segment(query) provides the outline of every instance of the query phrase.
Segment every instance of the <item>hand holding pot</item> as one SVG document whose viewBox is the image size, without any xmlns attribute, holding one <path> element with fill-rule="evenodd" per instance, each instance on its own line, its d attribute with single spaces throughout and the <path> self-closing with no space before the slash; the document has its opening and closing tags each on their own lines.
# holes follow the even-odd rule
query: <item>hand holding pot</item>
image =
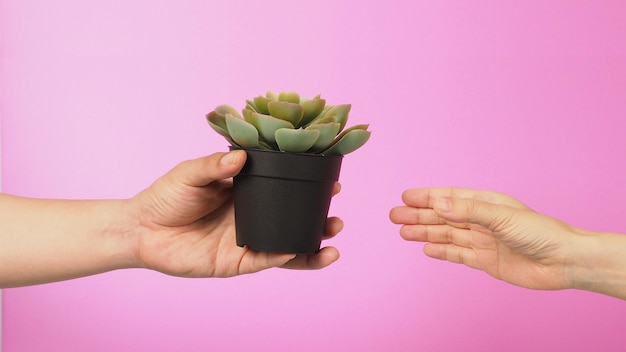
<svg viewBox="0 0 626 352">
<path fill-rule="evenodd" d="M 462 264 L 472 268 L 481 270 L 498 279 L 526 288 L 550 290 L 574 288 L 597 292 L 626 299 L 626 236 L 614 233 L 593 232 L 580 229 L 548 216 L 535 212 L 514 198 L 502 193 L 453 188 L 408 189 L 402 196 L 405 206 L 393 208 L 390 213 L 390 219 L 395 223 L 404 225 L 400 230 L 401 236 L 407 240 L 425 242 L 424 253 L 434 258 Z"/>
<path fill-rule="evenodd" d="M 228 153 L 218 153 L 194 160 L 183 162 L 148 188 L 129 200 L 67 200 L 27 198 L 0 193 L 0 288 L 24 286 L 72 279 L 119 269 L 142 267 L 173 275 L 189 277 L 224 277 L 255 272 L 277 266 L 296 269 L 319 269 L 331 264 L 339 257 L 338 251 L 331 247 L 325 248 L 315 255 L 302 256 L 258 252 L 236 246 L 231 177 L 239 173 L 246 159 L 246 153 L 241 150 Z M 332 237 L 340 231 L 343 225 L 339 218 L 330 218 L 327 222 L 325 237 Z"/>
<path fill-rule="evenodd" d="M 136 250 L 136 255 L 142 266 L 172 275 L 190 277 L 226 277 L 250 273 L 273 267 L 283 267 L 293 269 L 317 269 L 325 267 L 339 258 L 339 252 L 334 247 L 328 247 L 313 255 L 280 254 L 254 251 L 236 246 L 231 177 L 239 173 L 246 160 L 246 153 L 242 151 L 233 151 L 229 153 L 217 153 L 207 157 L 183 162 L 144 191 L 131 200 L 140 222 Z M 339 218 L 328 218 L 325 234 L 326 239 L 336 235 L 344 225 Z M 339 192 L 339 183 L 335 190 Z"/>
</svg>

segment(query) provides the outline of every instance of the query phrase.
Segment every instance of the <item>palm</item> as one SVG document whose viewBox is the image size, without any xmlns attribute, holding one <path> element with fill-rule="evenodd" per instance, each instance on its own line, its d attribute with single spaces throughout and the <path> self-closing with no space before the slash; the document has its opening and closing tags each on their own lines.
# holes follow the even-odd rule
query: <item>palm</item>
<svg viewBox="0 0 626 352">
<path fill-rule="evenodd" d="M 531 288 L 560 288 L 563 284 L 554 284 L 565 276 L 561 267 L 550 260 L 553 255 L 545 245 L 543 249 L 536 247 L 542 245 L 537 242 L 535 247 L 527 241 L 512 241 L 511 238 L 518 238 L 522 236 L 513 236 L 509 234 L 495 233 L 488 229 L 476 226 L 471 232 L 472 242 L 472 250 L 474 251 L 478 268 L 483 270 L 494 277 L 519 286 Z M 531 238 L 527 235 L 526 240 Z"/>
<path fill-rule="evenodd" d="M 138 248 L 140 257 L 147 267 L 172 275 L 190 277 L 226 277 L 260 270 L 266 267 L 254 266 L 265 255 L 235 246 L 235 229 L 230 188 L 227 183 L 214 183 L 206 187 L 166 187 L 171 192 L 161 195 L 153 194 L 154 200 L 143 210 L 144 226 L 147 230 L 140 237 Z"/>
</svg>

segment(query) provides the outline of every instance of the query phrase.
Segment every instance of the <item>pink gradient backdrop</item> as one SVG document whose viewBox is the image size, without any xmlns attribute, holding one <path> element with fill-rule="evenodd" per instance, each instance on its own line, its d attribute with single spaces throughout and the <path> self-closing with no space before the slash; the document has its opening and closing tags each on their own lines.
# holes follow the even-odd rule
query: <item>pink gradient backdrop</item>
<svg viewBox="0 0 626 352">
<path fill-rule="evenodd" d="M 331 213 L 342 217 L 347 225 L 340 236 L 328 242 L 343 251 L 341 260 L 325 270 L 313 272 L 270 271 L 231 279 L 188 280 L 140 270 L 120 271 L 74 281 L 3 291 L 3 351 L 291 351 L 530 351 L 623 351 L 625 344 L 626 303 L 607 297 L 576 291 L 545 292 L 525 290 L 491 279 L 486 274 L 424 257 L 420 244 L 404 242 L 387 218 L 390 207 L 399 204 L 401 191 L 409 187 L 450 185 L 492 189 L 511 193 L 536 209 L 585 228 L 626 233 L 624 209 L 626 162 L 626 5 L 621 1 L 340 1 L 295 2 L 286 0 L 250 1 L 67 1 L 0 0 L 3 191 L 26 196 L 71 198 L 130 197 L 180 161 L 225 149 L 228 145 L 205 125 L 204 114 L 219 103 L 238 105 L 245 99 L 268 90 L 295 90 L 307 95 L 321 93 L 332 103 L 353 103 L 352 123 L 371 123 L 372 138 L 368 145 L 343 160 L 342 193 L 333 202 Z"/>
</svg>

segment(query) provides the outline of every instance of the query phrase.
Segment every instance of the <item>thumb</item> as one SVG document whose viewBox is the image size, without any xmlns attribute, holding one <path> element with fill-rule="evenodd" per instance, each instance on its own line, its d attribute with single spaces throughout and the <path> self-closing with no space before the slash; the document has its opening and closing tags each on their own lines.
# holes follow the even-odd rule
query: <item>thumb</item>
<svg viewBox="0 0 626 352">
<path fill-rule="evenodd" d="M 246 160 L 246 152 L 242 150 L 236 150 L 225 153 L 215 153 L 211 155 L 192 160 L 185 161 L 172 170 L 173 177 L 190 186 L 197 187 L 205 186 L 217 180 L 230 178 L 238 174 L 244 165 Z"/>
<path fill-rule="evenodd" d="M 451 222 L 469 224 L 475 224 L 496 231 L 502 231 L 510 225 L 515 213 L 514 209 L 508 206 L 500 204 L 495 204 L 474 199 L 458 198 L 440 198 L 435 200 L 434 205 L 435 212 L 441 217 Z"/>
</svg>

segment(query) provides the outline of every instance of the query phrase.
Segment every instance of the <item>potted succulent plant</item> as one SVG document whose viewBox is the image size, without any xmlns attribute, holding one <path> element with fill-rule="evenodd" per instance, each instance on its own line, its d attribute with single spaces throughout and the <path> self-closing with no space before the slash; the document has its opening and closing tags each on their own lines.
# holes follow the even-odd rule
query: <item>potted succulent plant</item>
<svg viewBox="0 0 626 352">
<path fill-rule="evenodd" d="M 338 179 L 343 156 L 359 148 L 366 143 L 370 136 L 368 125 L 363 124 L 345 128 L 351 105 L 329 105 L 318 95 L 310 99 L 303 98 L 296 92 L 268 92 L 265 96 L 261 95 L 247 101 L 241 112 L 229 105 L 220 105 L 206 115 L 209 125 L 229 141 L 232 149 L 244 149 L 247 153 L 247 160 L 241 172 L 234 179 L 235 214 L 237 245 L 263 251 L 305 254 L 313 253 L 319 250 L 335 183 Z"/>
</svg>

